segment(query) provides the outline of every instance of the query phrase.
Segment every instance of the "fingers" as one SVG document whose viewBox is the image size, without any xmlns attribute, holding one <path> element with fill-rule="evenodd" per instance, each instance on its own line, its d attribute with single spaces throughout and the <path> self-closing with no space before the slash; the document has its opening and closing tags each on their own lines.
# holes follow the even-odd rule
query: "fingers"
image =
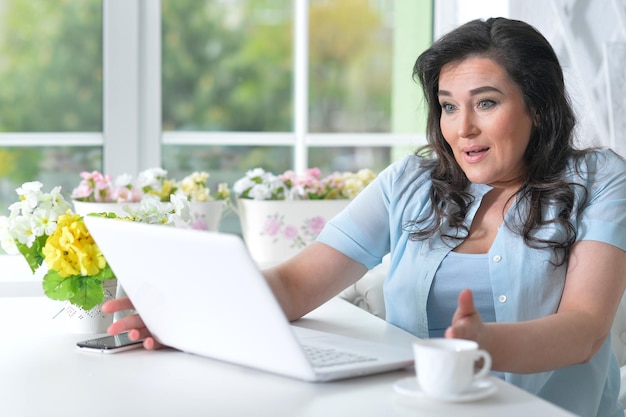
<svg viewBox="0 0 626 417">
<path fill-rule="evenodd" d="M 150 350 L 158 349 L 164 347 L 163 345 L 154 339 L 149 331 L 145 326 L 140 316 L 135 314 L 124 318 L 113 323 L 107 330 L 108 333 L 112 335 L 128 331 L 129 339 L 134 341 L 143 339 L 143 345 L 145 349 Z"/>
<path fill-rule="evenodd" d="M 450 326 L 445 330 L 444 337 L 447 338 L 460 338 L 456 333 L 454 327 Z"/>
<path fill-rule="evenodd" d="M 453 322 L 458 319 L 476 314 L 477 312 L 474 305 L 473 298 L 473 294 L 471 290 L 467 289 L 461 291 L 458 298 L 458 305 L 453 318 Z"/>
<path fill-rule="evenodd" d="M 130 339 L 134 341 L 143 339 L 143 345 L 145 349 L 154 350 L 164 346 L 156 341 L 151 335 L 140 316 L 137 314 L 132 314 L 117 321 L 111 324 L 107 330 L 108 334 L 115 335 L 123 332 L 127 332 Z M 125 310 L 133 310 L 134 307 L 128 297 L 111 300 L 106 302 L 102 305 L 102 311 L 109 314 Z"/>
<path fill-rule="evenodd" d="M 465 289 L 459 295 L 457 308 L 453 316 L 451 326 L 446 329 L 444 336 L 447 338 L 457 338 L 474 340 L 478 341 L 483 327 L 482 319 L 475 307 L 471 290 Z"/>
<path fill-rule="evenodd" d="M 114 313 L 119 311 L 128 310 L 133 310 L 134 306 L 128 297 L 122 297 L 122 298 L 110 300 L 106 302 L 102 305 L 102 311 L 105 313 Z"/>
<path fill-rule="evenodd" d="M 144 340 L 143 345 L 145 349 L 149 350 L 153 350 L 165 347 L 162 345 L 153 338 L 149 337 Z"/>
<path fill-rule="evenodd" d="M 145 328 L 143 321 L 139 315 L 134 314 L 116 321 L 109 326 L 108 330 L 107 330 L 109 334 L 116 334 L 120 333 L 134 329 L 138 329 Z"/>
<path fill-rule="evenodd" d="M 143 347 L 148 350 L 153 350 L 158 349 L 164 347 L 164 346 L 155 340 L 150 334 L 146 328 L 141 329 L 133 329 L 129 331 L 129 338 L 132 340 L 139 340 L 144 339 L 143 343 Z"/>
</svg>

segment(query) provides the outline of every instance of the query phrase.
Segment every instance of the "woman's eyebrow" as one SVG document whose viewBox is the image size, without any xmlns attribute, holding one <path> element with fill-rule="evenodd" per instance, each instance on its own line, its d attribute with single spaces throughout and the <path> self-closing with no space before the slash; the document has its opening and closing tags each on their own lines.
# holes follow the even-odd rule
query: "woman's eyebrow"
<svg viewBox="0 0 626 417">
<path fill-rule="evenodd" d="M 470 94 L 473 95 L 480 94 L 488 92 L 496 92 L 502 94 L 501 90 L 495 87 L 491 86 L 482 86 L 484 87 L 480 87 L 470 90 Z"/>
<path fill-rule="evenodd" d="M 469 91 L 471 96 L 488 92 L 496 92 L 502 94 L 501 90 L 495 87 L 491 86 L 481 86 L 483 87 L 478 87 Z M 437 96 L 447 96 L 451 97 L 452 93 L 446 90 L 439 90 L 437 94 L 439 95 Z"/>
</svg>

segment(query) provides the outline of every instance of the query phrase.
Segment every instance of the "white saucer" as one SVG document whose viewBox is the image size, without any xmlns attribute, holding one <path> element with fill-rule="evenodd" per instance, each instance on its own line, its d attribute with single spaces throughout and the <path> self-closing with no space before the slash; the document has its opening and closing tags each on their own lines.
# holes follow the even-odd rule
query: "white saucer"
<svg viewBox="0 0 626 417">
<path fill-rule="evenodd" d="M 402 394 L 414 397 L 426 398 L 430 398 L 446 402 L 467 402 L 481 399 L 491 395 L 496 392 L 497 388 L 493 382 L 486 378 L 480 379 L 474 382 L 467 390 L 460 393 L 446 396 L 441 396 L 433 397 L 425 393 L 420 387 L 416 377 L 408 377 L 399 380 L 394 383 L 394 389 L 398 392 Z"/>
</svg>

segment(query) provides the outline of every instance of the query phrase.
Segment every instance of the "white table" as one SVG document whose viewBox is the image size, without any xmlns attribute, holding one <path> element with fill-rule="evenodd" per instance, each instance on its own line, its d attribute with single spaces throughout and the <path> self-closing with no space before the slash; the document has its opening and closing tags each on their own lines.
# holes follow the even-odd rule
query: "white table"
<svg viewBox="0 0 626 417">
<path fill-rule="evenodd" d="M 42 297 L 0 297 L 0 416 L 13 417 L 57 416 L 132 417 L 254 416 L 259 417 L 351 416 L 362 417 L 416 416 L 511 417 L 543 416 L 564 417 L 573 415 L 494 377 L 498 390 L 493 396 L 476 402 L 452 404 L 407 397 L 393 391 L 393 382 L 413 374 L 411 369 L 373 376 L 328 383 L 307 383 L 168 349 L 152 352 L 139 349 L 111 355 L 81 352 L 75 349 L 75 342 L 92 337 L 67 333 L 61 315 L 56 319 L 50 319 L 61 309 L 61 304 Z M 335 299 L 307 316 L 299 324 L 307 327 L 340 329 L 350 335 L 359 335 L 374 340 L 381 338 L 384 327 L 379 319 L 342 300 Z M 403 331 L 390 337 L 404 338 Z"/>
</svg>

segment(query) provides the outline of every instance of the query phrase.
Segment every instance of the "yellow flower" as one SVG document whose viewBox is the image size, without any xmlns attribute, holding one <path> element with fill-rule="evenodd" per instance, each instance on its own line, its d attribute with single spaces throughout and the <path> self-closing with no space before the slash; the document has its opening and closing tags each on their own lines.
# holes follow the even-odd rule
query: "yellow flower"
<svg viewBox="0 0 626 417">
<path fill-rule="evenodd" d="M 178 188 L 187 199 L 192 202 L 203 202 L 212 200 L 209 189 L 206 184 L 210 175 L 206 172 L 202 171 L 203 172 L 195 172 L 188 176 L 178 183 Z"/>
<path fill-rule="evenodd" d="M 98 274 L 100 270 L 106 267 L 106 261 L 87 229 L 80 215 L 73 215 L 67 214 L 59 217 L 57 229 L 48 239 L 43 249 L 43 253 L 45 257 L 45 261 L 49 269 L 57 271 L 60 276 L 64 278 L 77 275 L 88 276 L 92 276 Z"/>
<path fill-rule="evenodd" d="M 169 200 L 169 196 L 175 191 L 175 185 L 176 185 L 174 180 L 164 180 L 162 187 L 161 194 L 160 192 L 160 197 L 162 201 L 167 201 Z"/>
<path fill-rule="evenodd" d="M 95 275 L 106 266 L 106 261 L 96 244 L 87 244 L 79 251 L 77 251 L 78 255 L 78 262 L 81 275 L 91 276 Z"/>
<path fill-rule="evenodd" d="M 343 195 L 348 198 L 353 198 L 363 190 L 369 183 L 373 181 L 376 176 L 374 172 L 368 169 L 360 169 L 357 173 L 347 172 L 343 173 L 342 176 L 344 182 Z"/>
<path fill-rule="evenodd" d="M 216 195 L 217 198 L 223 200 L 228 200 L 230 197 L 230 191 L 228 187 L 227 183 L 219 183 L 218 185 L 218 189 Z"/>
<path fill-rule="evenodd" d="M 369 169 L 361 169 L 356 173 L 356 177 L 365 185 L 367 185 L 375 179 L 376 175 L 374 172 Z"/>
</svg>

